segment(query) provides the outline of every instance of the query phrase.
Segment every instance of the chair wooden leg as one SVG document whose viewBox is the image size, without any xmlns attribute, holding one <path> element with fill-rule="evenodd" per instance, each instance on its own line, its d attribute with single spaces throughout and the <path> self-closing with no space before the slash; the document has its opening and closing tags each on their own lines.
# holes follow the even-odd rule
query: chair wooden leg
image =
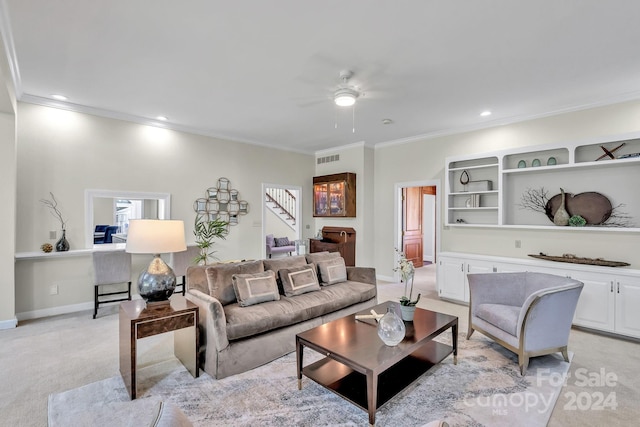
<svg viewBox="0 0 640 427">
<path fill-rule="evenodd" d="M 529 357 L 525 354 L 519 354 L 518 356 L 520 371 L 522 376 L 525 376 L 527 371 L 529 361 Z"/>
<path fill-rule="evenodd" d="M 128 283 L 128 300 L 131 301 L 131 286 L 132 282 L 130 280 Z"/>
<path fill-rule="evenodd" d="M 98 304 L 98 286 L 94 286 L 94 308 L 93 319 L 96 319 L 99 302 Z"/>
<path fill-rule="evenodd" d="M 467 340 L 470 339 L 470 338 L 474 331 L 474 329 L 469 325 L 467 334 L 466 338 Z"/>
<path fill-rule="evenodd" d="M 186 288 L 186 276 L 182 276 L 182 295 L 185 296 Z"/>
<path fill-rule="evenodd" d="M 565 347 L 561 349 L 561 352 L 565 361 L 568 362 L 570 362 L 568 354 L 568 350 L 567 347 Z"/>
</svg>

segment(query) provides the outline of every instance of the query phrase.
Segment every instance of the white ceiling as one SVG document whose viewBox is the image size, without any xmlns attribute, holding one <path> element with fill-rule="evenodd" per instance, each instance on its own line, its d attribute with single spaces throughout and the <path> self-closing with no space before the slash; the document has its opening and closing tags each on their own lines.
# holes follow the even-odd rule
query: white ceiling
<svg viewBox="0 0 640 427">
<path fill-rule="evenodd" d="M 47 103 L 53 93 L 66 94 L 71 108 L 144 122 L 164 114 L 173 128 L 309 153 L 362 141 L 369 145 L 426 135 L 445 134 L 581 108 L 640 98 L 640 2 L 633 0 L 540 0 L 534 1 L 492 0 L 457 1 L 431 0 L 343 0 L 339 1 L 261 0 L 227 1 L 213 0 L 1 0 L 3 35 L 17 71 L 17 92 L 22 101 Z M 330 98 L 342 69 L 354 71 L 353 81 L 366 93 L 355 106 L 355 133 L 352 133 L 352 108 L 337 109 Z M 490 117 L 479 117 L 483 109 L 494 112 Z M 382 125 L 384 118 L 392 119 L 394 124 Z"/>
</svg>

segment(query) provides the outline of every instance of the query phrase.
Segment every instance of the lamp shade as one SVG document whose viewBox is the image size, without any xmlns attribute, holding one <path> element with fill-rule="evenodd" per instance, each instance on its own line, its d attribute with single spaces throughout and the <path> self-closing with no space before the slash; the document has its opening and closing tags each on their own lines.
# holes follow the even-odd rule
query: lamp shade
<svg viewBox="0 0 640 427">
<path fill-rule="evenodd" d="M 184 222 L 181 220 L 160 220 L 139 219 L 135 220 L 130 220 L 125 251 L 131 253 L 154 254 L 169 253 L 185 251 L 186 247 L 184 227 Z"/>
</svg>

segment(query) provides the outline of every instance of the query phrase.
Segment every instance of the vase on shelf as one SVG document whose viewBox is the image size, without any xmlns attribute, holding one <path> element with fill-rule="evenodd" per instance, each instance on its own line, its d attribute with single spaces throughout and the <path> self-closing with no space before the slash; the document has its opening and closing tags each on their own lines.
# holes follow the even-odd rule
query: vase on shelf
<svg viewBox="0 0 640 427">
<path fill-rule="evenodd" d="M 570 214 L 566 211 L 565 206 L 565 194 L 564 190 L 560 187 L 561 193 L 561 201 L 560 205 L 556 211 L 554 215 L 553 220 L 554 224 L 560 226 L 566 226 L 569 224 Z"/>
<path fill-rule="evenodd" d="M 63 229 L 61 238 L 56 242 L 55 248 L 57 252 L 62 252 L 67 251 L 71 248 L 70 247 L 69 243 L 66 238 L 66 231 L 67 230 Z"/>
<path fill-rule="evenodd" d="M 387 306 L 387 313 L 379 320 L 377 328 L 378 328 L 378 334 L 385 345 L 393 347 L 399 344 L 404 339 L 406 331 L 406 328 L 403 321 L 395 312 L 392 305 Z"/>
</svg>

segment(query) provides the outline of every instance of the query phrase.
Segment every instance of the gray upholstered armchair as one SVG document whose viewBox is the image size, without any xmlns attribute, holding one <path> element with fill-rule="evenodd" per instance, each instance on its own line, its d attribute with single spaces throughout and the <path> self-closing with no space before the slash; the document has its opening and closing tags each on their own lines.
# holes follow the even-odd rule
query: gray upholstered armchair
<svg viewBox="0 0 640 427">
<path fill-rule="evenodd" d="M 468 340 L 475 329 L 518 355 L 521 374 L 525 375 L 530 357 L 560 352 L 568 362 L 567 344 L 572 321 L 583 283 L 573 279 L 549 274 L 528 272 L 509 273 L 469 274 L 468 279 L 470 292 Z"/>
</svg>

